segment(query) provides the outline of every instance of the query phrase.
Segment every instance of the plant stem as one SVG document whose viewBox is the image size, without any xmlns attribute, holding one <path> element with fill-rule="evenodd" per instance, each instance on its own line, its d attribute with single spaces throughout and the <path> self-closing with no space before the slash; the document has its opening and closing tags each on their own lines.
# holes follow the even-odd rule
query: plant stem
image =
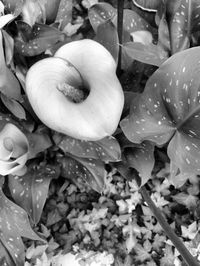
<svg viewBox="0 0 200 266">
<path fill-rule="evenodd" d="M 117 73 L 119 74 L 121 71 L 121 63 L 122 51 L 123 35 L 123 14 L 124 0 L 118 0 L 117 3 L 118 3 L 117 8 L 118 12 L 117 21 L 117 26 L 119 42 L 119 47 L 118 62 Z"/>
<path fill-rule="evenodd" d="M 169 225 L 162 214 L 160 210 L 159 210 L 151 199 L 145 187 L 143 187 L 145 186 L 141 187 L 140 191 L 144 199 L 153 213 L 156 218 L 162 227 L 166 234 L 172 242 L 181 255 L 188 266 L 200 266 L 200 265 L 196 259 L 196 258 L 192 256 L 188 250 L 180 239 L 174 232 Z"/>
</svg>

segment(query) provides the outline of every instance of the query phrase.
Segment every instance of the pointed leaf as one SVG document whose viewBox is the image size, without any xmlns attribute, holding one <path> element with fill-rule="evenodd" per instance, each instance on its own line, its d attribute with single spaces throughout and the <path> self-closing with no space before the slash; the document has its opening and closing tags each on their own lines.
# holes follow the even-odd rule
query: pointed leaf
<svg viewBox="0 0 200 266">
<path fill-rule="evenodd" d="M 20 177 L 18 176 L 9 176 L 9 186 L 12 196 L 17 204 L 27 211 L 30 216 L 36 225 L 39 222 L 44 205 L 48 194 L 49 186 L 50 182 L 52 178 L 57 178 L 59 174 L 59 168 L 54 166 L 48 165 L 38 165 L 34 164 L 28 167 L 28 171 L 25 175 Z"/>
<path fill-rule="evenodd" d="M 20 85 L 17 79 L 10 69 L 6 66 L 5 57 L 4 57 L 3 38 L 2 31 L 0 31 L 0 70 L 1 68 L 0 75 L 0 91 L 9 97 L 17 100 L 21 99 L 21 90 Z"/>
<path fill-rule="evenodd" d="M 8 251 L 16 265 L 24 265 L 24 260 L 25 256 L 24 251 L 24 246 L 21 237 L 29 238 L 30 239 L 43 241 L 40 237 L 36 235 L 34 231 L 32 230 L 29 222 L 27 213 L 21 208 L 15 204 L 6 197 L 0 188 L 0 218 L 1 216 L 0 223 L 0 239 L 4 246 Z"/>
<path fill-rule="evenodd" d="M 135 144 L 134 146 L 136 147 L 127 150 L 126 152 L 125 150 L 125 156 L 129 165 L 137 170 L 141 179 L 141 184 L 139 185 L 143 186 L 151 177 L 151 173 L 153 169 L 155 161 L 154 156 L 154 145 L 153 145 L 149 142 L 146 141 L 139 145 Z"/>
<path fill-rule="evenodd" d="M 1 95 L 1 99 L 3 103 L 12 114 L 16 117 L 20 119 L 26 119 L 26 114 L 24 108 L 15 100 L 9 98 L 5 95 L 2 93 Z"/>
<path fill-rule="evenodd" d="M 128 139 L 135 143 L 139 143 L 145 140 L 151 140 L 159 146 L 164 144 L 170 141 L 168 148 L 168 154 L 171 160 L 171 163 L 178 167 L 181 173 L 200 173 L 200 130 L 199 126 L 200 112 L 200 90 L 199 86 L 200 80 L 200 47 L 195 47 L 176 54 L 169 58 L 150 78 L 147 83 L 143 94 L 133 101 L 132 108 L 130 115 L 121 122 L 121 127 Z"/>
<path fill-rule="evenodd" d="M 188 34 L 188 29 L 190 32 L 190 21 L 189 21 L 191 14 L 191 9 L 189 6 L 191 1 L 185 0 L 175 0 L 174 2 L 170 1 L 169 0 L 168 6 L 170 5 L 170 8 L 168 7 L 168 17 L 170 17 L 168 22 L 169 26 L 170 37 L 171 43 L 171 47 L 172 53 L 175 53 L 184 49 L 187 49 L 189 46 L 189 42 L 190 42 Z"/>
<path fill-rule="evenodd" d="M 144 63 L 153 65 L 158 66 L 160 66 L 168 57 L 166 53 L 159 46 L 152 44 L 145 45 L 141 43 L 137 42 L 129 42 L 123 45 L 123 49 L 129 57 L 133 59 L 133 60 L 137 60 Z"/>
<path fill-rule="evenodd" d="M 14 51 L 14 41 L 12 37 L 4 30 L 2 30 L 3 37 L 5 45 L 4 46 L 5 52 L 4 50 L 5 56 L 6 65 L 11 65 L 13 57 Z"/>
<path fill-rule="evenodd" d="M 67 157 L 66 155 L 64 159 L 60 159 L 60 162 L 62 166 L 62 175 L 69 178 L 74 179 L 79 177 L 83 178 L 91 188 L 95 190 L 101 194 L 103 190 L 105 177 L 106 173 L 105 169 L 104 164 L 103 162 L 99 160 L 83 158 L 73 156 Z"/>
<path fill-rule="evenodd" d="M 77 157 L 89 159 L 97 159 L 101 160 L 105 162 L 115 161 L 119 161 L 121 157 L 121 152 L 120 147 L 117 141 L 114 137 L 107 137 L 102 139 L 98 141 L 87 141 L 75 139 L 71 137 L 67 136 L 55 135 L 54 140 L 59 147 L 66 153 L 67 153 L 71 154 Z"/>
<path fill-rule="evenodd" d="M 119 44 L 118 34 L 116 28 L 111 21 L 106 21 L 98 26 L 95 38 L 95 40 L 104 46 L 111 54 L 117 63 L 118 60 Z"/>
<path fill-rule="evenodd" d="M 0 238 L 0 265 L 7 266 L 15 266 L 15 264 L 13 260 L 5 246 L 3 244 Z"/>
</svg>

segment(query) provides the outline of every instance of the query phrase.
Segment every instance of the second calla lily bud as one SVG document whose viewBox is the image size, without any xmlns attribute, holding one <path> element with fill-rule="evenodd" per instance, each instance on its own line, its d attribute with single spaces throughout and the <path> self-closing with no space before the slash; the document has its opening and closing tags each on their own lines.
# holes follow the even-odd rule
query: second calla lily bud
<svg viewBox="0 0 200 266">
<path fill-rule="evenodd" d="M 115 73 L 116 69 L 116 64 L 110 53 L 100 44 L 92 40 L 82 40 L 69 43 L 61 47 L 56 53 L 54 57 L 45 59 L 39 61 L 30 68 L 27 74 L 26 81 L 26 92 L 29 100 L 36 114 L 41 120 L 45 124 L 49 127 L 54 130 L 79 139 L 88 140 L 98 140 L 113 134 L 118 125 L 124 104 L 124 95 L 120 84 Z"/>
</svg>

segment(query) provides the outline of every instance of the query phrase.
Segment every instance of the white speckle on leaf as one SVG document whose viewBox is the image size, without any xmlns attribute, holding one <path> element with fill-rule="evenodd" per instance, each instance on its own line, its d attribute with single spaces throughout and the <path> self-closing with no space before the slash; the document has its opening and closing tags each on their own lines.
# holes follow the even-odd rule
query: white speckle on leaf
<svg viewBox="0 0 200 266">
<path fill-rule="evenodd" d="M 190 161 L 187 157 L 186 160 L 187 164 L 190 164 Z"/>
</svg>

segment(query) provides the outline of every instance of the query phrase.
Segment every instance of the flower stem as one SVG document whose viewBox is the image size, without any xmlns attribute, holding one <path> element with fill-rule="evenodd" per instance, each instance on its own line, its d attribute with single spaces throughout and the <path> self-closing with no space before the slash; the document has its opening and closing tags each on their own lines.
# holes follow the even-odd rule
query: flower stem
<svg viewBox="0 0 200 266">
<path fill-rule="evenodd" d="M 140 191 L 144 199 L 153 213 L 156 218 L 162 227 L 166 234 L 172 242 L 183 258 L 187 265 L 191 266 L 200 266 L 200 265 L 196 259 L 196 258 L 192 256 L 188 250 L 180 239 L 174 232 L 169 225 L 159 209 L 160 208 L 157 208 L 153 201 L 151 199 L 145 187 L 143 187 L 145 186 L 141 187 Z"/>
<path fill-rule="evenodd" d="M 118 34 L 119 42 L 119 47 L 118 62 L 117 73 L 119 74 L 121 71 L 121 63 L 122 51 L 123 35 L 123 14 L 124 0 L 119 0 L 117 1 L 118 3 L 117 8 L 118 12 L 117 23 Z"/>
</svg>

